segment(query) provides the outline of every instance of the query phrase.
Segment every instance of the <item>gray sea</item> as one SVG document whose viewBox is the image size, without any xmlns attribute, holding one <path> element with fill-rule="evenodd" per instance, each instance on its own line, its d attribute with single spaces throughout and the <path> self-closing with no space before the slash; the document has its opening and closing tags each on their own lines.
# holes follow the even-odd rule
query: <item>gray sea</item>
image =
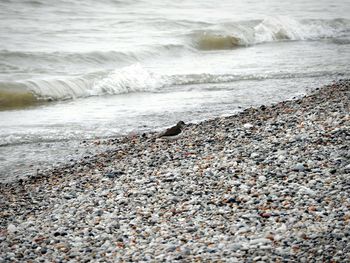
<svg viewBox="0 0 350 263">
<path fill-rule="evenodd" d="M 58 165 L 94 152 L 93 146 L 85 147 L 81 141 L 160 129 L 182 120 L 186 122 L 194 122 L 219 116 L 232 114 L 246 107 L 262 104 L 268 104 L 298 96 L 311 89 L 341 78 L 350 78 L 350 0 L 300 0 L 287 1 L 233 0 L 211 1 L 125 0 L 0 0 L 0 180 L 5 181 L 28 175 L 39 169 Z"/>
</svg>

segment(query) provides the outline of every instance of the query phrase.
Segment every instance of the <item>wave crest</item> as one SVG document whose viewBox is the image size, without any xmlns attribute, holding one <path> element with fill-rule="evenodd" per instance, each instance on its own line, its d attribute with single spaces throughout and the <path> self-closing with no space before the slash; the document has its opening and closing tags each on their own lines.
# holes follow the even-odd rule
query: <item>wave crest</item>
<svg viewBox="0 0 350 263">
<path fill-rule="evenodd" d="M 115 94 L 127 93 L 134 92 L 143 92 L 145 91 L 150 92 L 158 89 L 162 87 L 165 83 L 163 79 L 159 76 L 151 72 L 144 68 L 138 63 L 133 65 L 126 67 L 122 69 L 118 69 L 113 72 L 106 77 L 96 82 L 93 87 L 90 94 L 92 95 Z"/>
<path fill-rule="evenodd" d="M 110 95 L 137 92 L 153 92 L 163 87 L 166 83 L 164 76 L 159 76 L 143 67 L 139 63 L 117 69 L 110 73 L 95 73 L 79 77 L 63 78 L 39 79 L 34 79 L 25 81 L 11 82 L 0 82 L 0 109 L 6 109 L 14 107 L 23 107 L 35 104 L 41 101 L 54 101 L 81 98 L 82 97 Z"/>
<path fill-rule="evenodd" d="M 344 19 L 335 19 L 331 20 L 317 19 L 305 19 L 300 21 L 287 17 L 269 17 L 263 20 L 249 21 L 243 21 L 222 25 L 216 25 L 214 30 L 212 29 L 199 33 L 195 31 L 192 35 L 195 47 L 200 50 L 211 50 L 230 49 L 239 46 L 246 46 L 269 42 L 291 40 L 291 41 L 306 40 L 315 40 L 327 38 L 336 38 L 348 35 L 350 30 L 350 20 Z"/>
</svg>

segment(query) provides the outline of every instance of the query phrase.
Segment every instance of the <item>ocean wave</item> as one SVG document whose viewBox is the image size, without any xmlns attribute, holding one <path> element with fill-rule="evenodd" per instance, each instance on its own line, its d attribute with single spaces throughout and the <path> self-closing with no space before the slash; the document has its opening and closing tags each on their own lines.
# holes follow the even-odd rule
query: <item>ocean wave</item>
<svg viewBox="0 0 350 263">
<path fill-rule="evenodd" d="M 223 36 L 212 34 L 205 33 L 199 37 L 197 44 L 197 48 L 201 50 L 214 50 L 231 49 L 235 47 L 243 45 L 242 44 L 242 42 L 240 38 L 233 36 L 227 36 L 223 35 Z"/>
<path fill-rule="evenodd" d="M 113 67 L 126 65 L 134 63 L 158 56 L 164 56 L 176 54 L 185 50 L 184 46 L 177 44 L 166 44 L 162 45 L 158 45 L 147 47 L 134 51 L 127 51 L 123 52 L 119 51 L 108 51 L 104 52 L 100 51 L 82 52 L 35 52 L 0 50 L 0 67 L 13 68 L 23 68 L 31 73 L 35 68 L 42 69 L 65 69 L 73 67 L 78 69 L 80 66 L 97 67 L 105 67 L 109 64 Z"/>
<path fill-rule="evenodd" d="M 102 95 L 109 94 L 111 95 L 123 93 L 138 92 L 150 92 L 155 91 L 163 87 L 166 83 L 165 79 L 158 75 L 144 68 L 139 64 L 136 64 L 120 69 L 114 71 L 104 78 L 95 82 L 90 92 L 90 95 Z"/>
<path fill-rule="evenodd" d="M 109 73 L 103 72 L 85 75 L 80 77 L 47 79 L 41 79 L 13 82 L 0 82 L 0 110 L 15 108 L 25 107 L 48 101 L 56 101 L 95 96 L 115 95 L 128 93 L 143 92 L 166 92 L 172 90 L 177 86 L 203 84 L 227 83 L 246 80 L 255 80 L 297 78 L 315 77 L 329 75 L 335 76 L 341 74 L 341 72 L 325 72 L 321 71 L 306 73 L 293 73 L 283 72 L 259 74 L 210 74 L 204 73 L 200 74 L 168 75 L 159 75 L 144 67 L 141 64 L 137 63 L 130 66 L 117 69 Z"/>
<path fill-rule="evenodd" d="M 349 35 L 350 29 L 350 20 L 346 19 L 334 19 L 330 20 L 318 19 L 311 19 L 297 20 L 287 17 L 269 17 L 263 20 L 257 20 L 243 21 L 214 26 L 205 30 L 196 31 L 191 34 L 192 42 L 197 49 L 202 50 L 212 50 L 229 49 L 242 46 L 248 46 L 267 42 L 282 41 L 315 40 L 341 37 Z"/>
<path fill-rule="evenodd" d="M 34 105 L 38 103 L 38 101 L 34 94 L 32 92 L 23 90 L 22 91 L 18 91 L 0 90 L 0 110 L 5 110 L 15 108 L 21 108 L 30 106 Z"/>
<path fill-rule="evenodd" d="M 114 95 L 118 94 L 136 92 L 151 92 L 161 88 L 165 85 L 164 78 L 144 68 L 137 63 L 130 66 L 117 69 L 109 73 L 105 72 L 100 72 L 88 74 L 80 77 L 37 79 L 13 82 L 0 82 L 0 109 L 4 109 L 29 106 L 45 101 L 55 101 L 73 99 L 92 96 Z"/>
<path fill-rule="evenodd" d="M 117 51 L 102 52 L 96 51 L 84 53 L 60 52 L 32 52 L 18 51 L 0 50 L 0 61 L 5 61 L 12 64 L 28 63 L 35 63 L 40 64 L 45 63 L 72 63 L 77 64 L 81 63 L 88 64 L 105 64 L 109 62 L 122 61 L 128 61 L 136 55 L 131 53 L 115 52 Z"/>
<path fill-rule="evenodd" d="M 238 21 L 229 23 L 217 24 L 197 24 L 200 22 L 194 21 L 195 27 L 201 28 L 192 31 L 188 34 L 182 35 L 174 35 L 164 44 L 150 45 L 127 51 L 107 51 L 75 52 L 48 52 L 30 51 L 0 50 L 0 69 L 4 69 L 8 73 L 14 72 L 37 73 L 54 73 L 69 72 L 84 73 L 80 71 L 87 66 L 91 71 L 103 68 L 113 69 L 118 66 L 125 66 L 157 57 L 163 58 L 190 54 L 199 50 L 217 50 L 248 46 L 262 43 L 278 41 L 316 40 L 328 38 L 331 39 L 344 37 L 349 39 L 350 35 L 350 19 L 333 19 L 329 20 L 321 19 L 311 19 L 297 20 L 286 17 L 269 17 L 263 20 L 258 20 Z M 185 20 L 185 22 L 181 21 L 169 21 L 172 23 L 184 23 L 186 26 L 190 21 Z"/>
</svg>

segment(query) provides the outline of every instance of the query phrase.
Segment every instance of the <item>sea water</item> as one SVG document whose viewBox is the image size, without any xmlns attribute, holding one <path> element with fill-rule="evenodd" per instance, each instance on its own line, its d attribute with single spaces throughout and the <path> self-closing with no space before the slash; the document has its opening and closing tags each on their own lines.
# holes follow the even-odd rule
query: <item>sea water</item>
<svg viewBox="0 0 350 263">
<path fill-rule="evenodd" d="M 348 78 L 350 74 L 350 1 L 300 0 L 287 1 L 229 0 L 218 1 L 118 0 L 85 1 L 71 0 L 1 0 L 0 5 L 0 180 L 10 180 L 32 173 L 37 169 L 50 166 L 94 153 L 94 149 L 82 146 L 81 141 L 105 138 L 137 132 L 162 129 L 179 121 L 192 122 L 234 113 L 245 107 L 272 103 L 303 94 L 307 90 L 340 78 Z"/>
</svg>

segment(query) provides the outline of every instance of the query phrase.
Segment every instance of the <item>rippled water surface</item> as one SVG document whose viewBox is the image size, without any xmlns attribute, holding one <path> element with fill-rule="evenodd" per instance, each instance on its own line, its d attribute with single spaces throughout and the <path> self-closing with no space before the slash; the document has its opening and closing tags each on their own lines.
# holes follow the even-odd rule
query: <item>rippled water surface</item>
<svg viewBox="0 0 350 263">
<path fill-rule="evenodd" d="M 308 88 L 312 88 L 339 78 L 349 77 L 350 45 L 350 1 L 300 1 L 176 1 L 146 1 L 108 0 L 96 1 L 58 0 L 54 1 L 32 0 L 3 0 L 0 4 L 0 180 L 10 179 L 33 172 L 38 168 L 80 157 L 94 150 L 78 143 L 83 140 L 109 137 L 132 132 L 158 129 L 181 120 L 195 121 L 233 113 L 244 107 L 275 102 L 302 94 Z"/>
</svg>

